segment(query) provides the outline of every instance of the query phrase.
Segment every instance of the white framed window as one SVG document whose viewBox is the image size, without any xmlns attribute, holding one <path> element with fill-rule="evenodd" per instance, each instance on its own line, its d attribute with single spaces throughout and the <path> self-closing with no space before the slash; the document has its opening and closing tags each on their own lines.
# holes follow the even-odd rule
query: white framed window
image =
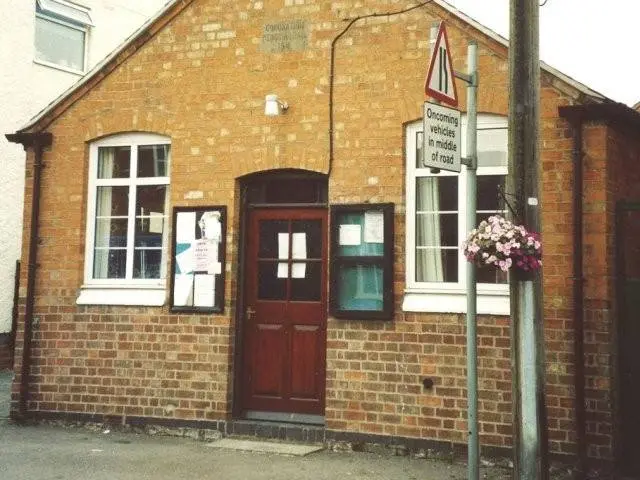
<svg viewBox="0 0 640 480">
<path fill-rule="evenodd" d="M 402 310 L 425 312 L 466 312 L 466 262 L 461 246 L 467 235 L 466 218 L 466 167 L 459 173 L 442 171 L 436 174 L 422 164 L 422 142 L 423 128 L 422 119 L 407 125 L 405 133 L 406 177 L 406 289 Z M 477 185 L 477 224 L 482 219 L 496 213 L 504 214 L 505 203 L 501 198 L 499 188 L 503 191 L 507 170 L 507 117 L 479 113 L 477 142 L 478 154 Z M 509 304 L 507 274 L 494 270 L 478 270 L 478 313 L 499 314 L 509 314 Z M 462 115 L 462 153 L 466 152 L 466 117 Z"/>
<path fill-rule="evenodd" d="M 92 24 L 88 9 L 64 0 L 36 0 L 35 31 L 35 62 L 79 74 L 86 72 L 87 56 L 87 51 L 89 28 Z"/>
<path fill-rule="evenodd" d="M 167 227 L 170 174 L 170 139 L 164 136 L 146 133 L 117 134 L 92 143 L 89 150 L 89 174 L 85 264 L 85 283 L 78 299 L 78 304 L 163 305 L 165 298 L 165 285 L 168 243 Z"/>
</svg>

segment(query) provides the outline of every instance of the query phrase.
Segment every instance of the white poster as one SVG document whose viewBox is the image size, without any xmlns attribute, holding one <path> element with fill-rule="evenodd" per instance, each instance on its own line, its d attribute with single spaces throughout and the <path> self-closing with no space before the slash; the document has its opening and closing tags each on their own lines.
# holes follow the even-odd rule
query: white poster
<svg viewBox="0 0 640 480">
<path fill-rule="evenodd" d="M 174 277 L 174 293 L 173 306 L 193 306 L 193 274 L 176 274 Z"/>
<path fill-rule="evenodd" d="M 161 234 L 163 232 L 164 214 L 157 212 L 150 212 L 149 227 L 149 233 L 157 233 Z"/>
<path fill-rule="evenodd" d="M 307 259 L 306 233 L 292 233 L 292 259 Z"/>
<path fill-rule="evenodd" d="M 202 237 L 213 241 L 217 243 L 221 242 L 221 231 L 220 212 L 216 211 L 208 211 L 204 212 L 201 218 L 198 223 L 201 230 Z"/>
<path fill-rule="evenodd" d="M 339 226 L 339 245 L 344 246 L 359 246 L 361 243 L 361 226 L 357 224 L 344 224 Z"/>
<path fill-rule="evenodd" d="M 194 271 L 194 265 L 193 246 L 191 246 L 179 254 L 175 256 L 178 267 L 181 274 L 189 273 Z"/>
<path fill-rule="evenodd" d="M 217 260 L 217 245 L 214 241 L 203 239 L 201 239 L 194 242 L 193 246 L 194 266 L 194 271 L 206 271 L 208 272 L 214 268 L 214 264 Z"/>
<path fill-rule="evenodd" d="M 384 243 L 384 216 L 382 211 L 366 211 L 364 217 L 364 242 L 369 243 Z"/>
<path fill-rule="evenodd" d="M 206 274 L 196 274 L 194 277 L 194 282 L 193 305 L 199 307 L 214 307 L 215 303 L 215 276 Z"/>
<path fill-rule="evenodd" d="M 278 263 L 277 274 L 277 278 L 288 278 L 288 264 L 286 263 Z"/>
<path fill-rule="evenodd" d="M 195 234 L 196 212 L 178 212 L 176 222 L 176 243 L 192 243 L 195 239 Z"/>
<path fill-rule="evenodd" d="M 292 266 L 292 278 L 305 278 L 306 272 L 306 264 L 304 263 L 293 263 Z"/>
</svg>

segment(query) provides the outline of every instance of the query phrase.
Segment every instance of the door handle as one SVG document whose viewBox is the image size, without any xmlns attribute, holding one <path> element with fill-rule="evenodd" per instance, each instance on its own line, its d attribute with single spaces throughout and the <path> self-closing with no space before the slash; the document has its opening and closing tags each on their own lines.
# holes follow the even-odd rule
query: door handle
<svg viewBox="0 0 640 480">
<path fill-rule="evenodd" d="M 251 307 L 247 307 L 246 310 L 246 318 L 249 320 L 251 320 L 253 315 L 257 312 Z"/>
</svg>

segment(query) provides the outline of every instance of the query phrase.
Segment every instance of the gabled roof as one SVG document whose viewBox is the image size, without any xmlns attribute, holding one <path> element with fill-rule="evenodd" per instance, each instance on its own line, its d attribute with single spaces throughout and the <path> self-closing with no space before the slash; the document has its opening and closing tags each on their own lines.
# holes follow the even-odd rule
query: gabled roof
<svg viewBox="0 0 640 480">
<path fill-rule="evenodd" d="M 106 76 L 131 55 L 194 0 L 168 0 L 165 6 L 147 21 L 117 48 L 89 71 L 82 78 L 54 100 L 22 127 L 18 132 L 28 131 L 38 126 L 39 122 L 55 112 L 57 108 L 62 107 L 60 114 L 83 96 L 86 91 L 83 87 L 90 88 Z M 443 0 L 432 0 L 428 3 L 435 4 L 494 41 L 508 49 L 510 41 L 483 25 Z M 588 97 L 594 103 L 611 102 L 608 98 L 543 62 L 540 62 L 541 69 Z M 49 122 L 39 128 L 44 128 L 58 116 L 54 114 Z"/>
</svg>

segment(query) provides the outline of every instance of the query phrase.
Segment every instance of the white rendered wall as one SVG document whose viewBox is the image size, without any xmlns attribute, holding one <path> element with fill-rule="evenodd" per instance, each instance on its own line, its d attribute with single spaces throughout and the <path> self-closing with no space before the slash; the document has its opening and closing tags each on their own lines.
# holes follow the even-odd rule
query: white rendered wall
<svg viewBox="0 0 640 480">
<path fill-rule="evenodd" d="M 34 63 L 34 36 L 35 0 L 0 0 L 0 12 L 5 20 L 0 31 L 0 134 L 0 190 L 2 197 L 0 204 L 0 236 L 2 243 L 0 250 L 0 334 L 9 332 L 11 328 L 15 263 L 20 257 L 22 234 L 25 153 L 21 145 L 9 143 L 3 135 L 15 132 L 73 84 L 80 79 L 79 75 Z M 77 0 L 74 2 L 91 8 L 90 12 L 94 25 L 89 34 L 88 64 L 90 68 L 117 47 L 148 19 L 164 6 L 168 0 Z"/>
</svg>

